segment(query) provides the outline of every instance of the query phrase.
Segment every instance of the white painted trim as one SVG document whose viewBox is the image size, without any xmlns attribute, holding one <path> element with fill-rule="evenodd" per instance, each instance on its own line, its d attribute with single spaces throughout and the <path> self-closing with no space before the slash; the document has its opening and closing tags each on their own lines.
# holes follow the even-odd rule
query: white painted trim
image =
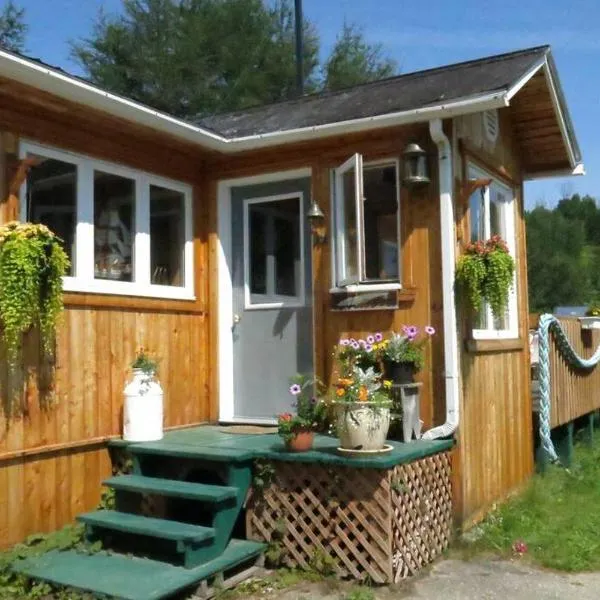
<svg viewBox="0 0 600 600">
<path fill-rule="evenodd" d="M 233 356 L 232 326 L 233 322 L 233 295 L 232 279 L 230 267 L 232 256 L 232 231 L 231 187 L 245 186 L 311 177 L 313 172 L 309 167 L 294 170 L 275 172 L 240 178 L 219 181 L 217 189 L 217 198 L 218 206 L 217 225 L 218 235 L 217 258 L 218 328 L 218 374 L 219 388 L 217 392 L 219 408 L 219 422 L 241 422 L 234 419 Z"/>
<path fill-rule="evenodd" d="M 75 275 L 62 278 L 64 291 L 169 299 L 195 300 L 194 289 L 192 187 L 186 184 L 120 165 L 44 145 L 28 140 L 20 140 L 19 155 L 22 160 L 30 153 L 73 164 L 77 167 L 77 201 L 76 205 L 77 221 L 75 236 Z M 94 278 L 94 185 L 93 181 L 94 171 L 100 171 L 128 178 L 135 182 L 135 206 L 133 256 L 134 281 L 130 282 L 98 279 Z M 151 285 L 150 260 L 150 218 L 149 185 L 156 185 L 182 194 L 184 198 L 184 286 Z M 27 182 L 20 189 L 21 214 L 26 215 L 27 205 Z M 91 200 L 82 202 L 82 198 Z"/>
<path fill-rule="evenodd" d="M 508 91 L 506 95 L 507 100 L 509 101 L 530 81 L 541 68 L 545 66 L 547 61 L 545 54 L 542 58 L 537 61 L 532 66 Z"/>
<path fill-rule="evenodd" d="M 371 284 L 367 283 L 364 284 L 350 285 L 343 287 L 330 288 L 330 293 L 338 293 L 342 292 L 353 293 L 358 293 L 362 292 L 366 293 L 370 292 L 391 291 L 395 291 L 403 289 L 402 283 L 389 282 L 391 283 L 375 283 Z"/>
<path fill-rule="evenodd" d="M 578 163 L 574 169 L 570 169 L 558 170 L 539 172 L 532 174 L 524 174 L 524 181 L 530 181 L 555 177 L 582 176 L 586 175 L 585 166 L 583 163 Z"/>
<path fill-rule="evenodd" d="M 304 225 L 304 193 L 299 191 L 288 194 L 281 194 L 263 197 L 243 199 L 243 236 L 244 258 L 244 310 L 259 310 L 281 308 L 297 308 L 304 307 L 306 303 L 306 294 L 304 282 L 305 276 Z M 272 295 L 271 297 L 277 298 L 277 302 L 252 303 L 249 284 L 250 278 L 250 265 L 249 208 L 250 204 L 273 202 L 286 199 L 294 199 L 298 201 L 299 207 L 299 219 L 300 269 L 299 274 L 300 296 L 289 297 Z"/>
<path fill-rule="evenodd" d="M 426 107 L 321 125 L 229 139 L 205 129 L 181 120 L 124 97 L 105 91 L 82 80 L 68 75 L 60 71 L 0 49 L 0 75 L 47 92 L 58 97 L 79 103 L 131 122 L 143 125 L 205 148 L 226 152 L 234 152 L 338 135 L 344 133 L 356 132 L 418 122 L 424 122 L 434 118 L 446 118 L 493 108 L 500 108 L 508 105 L 504 92 L 495 92 Z"/>
<path fill-rule="evenodd" d="M 560 104 L 555 84 L 547 58 L 546 58 L 544 71 L 546 79 L 550 92 L 552 102 L 566 148 L 571 166 L 574 170 L 577 166 L 577 162 L 569 133 Z"/>
</svg>

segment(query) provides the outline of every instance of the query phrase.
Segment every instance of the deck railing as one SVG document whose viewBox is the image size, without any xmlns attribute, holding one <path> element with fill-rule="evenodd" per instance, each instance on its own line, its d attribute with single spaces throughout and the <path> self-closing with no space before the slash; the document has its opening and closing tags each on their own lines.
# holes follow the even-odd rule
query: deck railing
<svg viewBox="0 0 600 600">
<path fill-rule="evenodd" d="M 552 334 L 549 347 L 550 371 L 551 429 L 571 422 L 580 417 L 600 409 L 600 365 L 591 369 L 577 369 L 570 365 L 562 355 Z M 575 317 L 560 317 L 559 321 L 566 336 L 577 354 L 584 358 L 589 358 L 600 344 L 600 329 L 583 329 L 580 321 Z M 532 358 L 536 354 L 532 351 Z"/>
</svg>

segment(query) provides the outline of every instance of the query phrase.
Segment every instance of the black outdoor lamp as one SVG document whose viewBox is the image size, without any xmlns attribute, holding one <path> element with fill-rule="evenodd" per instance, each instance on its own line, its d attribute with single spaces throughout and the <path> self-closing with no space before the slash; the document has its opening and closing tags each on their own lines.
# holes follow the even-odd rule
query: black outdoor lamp
<svg viewBox="0 0 600 600">
<path fill-rule="evenodd" d="M 405 149 L 403 153 L 403 182 L 409 187 L 430 183 L 428 170 L 427 153 L 417 143 L 410 143 Z"/>
</svg>

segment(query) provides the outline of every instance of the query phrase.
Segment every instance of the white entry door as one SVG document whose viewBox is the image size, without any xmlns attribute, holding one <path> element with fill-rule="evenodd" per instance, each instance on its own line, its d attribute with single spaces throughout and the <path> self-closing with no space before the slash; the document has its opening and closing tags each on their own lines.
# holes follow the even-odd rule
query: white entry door
<svg viewBox="0 0 600 600">
<path fill-rule="evenodd" d="M 310 244 L 310 231 L 305 217 L 310 201 L 310 179 L 298 179 L 258 185 L 231 188 L 231 247 L 232 309 L 233 420 L 237 421 L 260 422 L 274 420 L 277 414 L 292 409 L 292 398 L 288 392 L 290 377 L 297 373 L 311 373 L 313 369 Z"/>
</svg>

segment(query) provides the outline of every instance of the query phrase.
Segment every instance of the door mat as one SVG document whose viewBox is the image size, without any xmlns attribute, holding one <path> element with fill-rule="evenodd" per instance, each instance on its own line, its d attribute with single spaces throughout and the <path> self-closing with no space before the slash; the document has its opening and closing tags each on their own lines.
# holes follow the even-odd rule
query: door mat
<svg viewBox="0 0 600 600">
<path fill-rule="evenodd" d="M 278 429 L 276 426 L 267 426 L 245 425 L 234 425 L 230 426 L 226 426 L 219 428 L 222 433 L 253 435 L 270 434 L 277 433 Z"/>
</svg>

